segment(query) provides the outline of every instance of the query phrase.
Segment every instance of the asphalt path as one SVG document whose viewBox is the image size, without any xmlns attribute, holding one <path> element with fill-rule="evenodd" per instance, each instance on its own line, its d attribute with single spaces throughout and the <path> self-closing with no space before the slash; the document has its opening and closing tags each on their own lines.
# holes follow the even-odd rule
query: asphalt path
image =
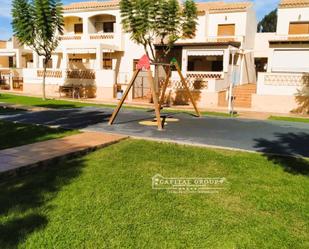
<svg viewBox="0 0 309 249">
<path fill-rule="evenodd" d="M 185 143 L 238 149 L 278 154 L 309 157 L 309 124 L 302 123 L 275 121 L 266 121 L 213 117 L 208 116 L 199 118 L 186 113 L 175 113 L 163 114 L 164 117 L 177 119 L 177 122 L 167 122 L 164 127 L 164 131 L 158 131 L 156 126 L 147 126 L 139 123 L 146 120 L 152 120 L 154 117 L 154 111 L 134 110 L 123 109 L 119 114 L 113 126 L 108 126 L 108 120 L 113 110 L 112 108 L 89 107 L 82 108 L 46 110 L 37 112 L 28 112 L 15 115 L 2 116 L 4 119 L 26 123 L 31 123 L 55 126 L 71 129 L 84 129 L 88 130 L 122 134 L 138 137 Z"/>
</svg>

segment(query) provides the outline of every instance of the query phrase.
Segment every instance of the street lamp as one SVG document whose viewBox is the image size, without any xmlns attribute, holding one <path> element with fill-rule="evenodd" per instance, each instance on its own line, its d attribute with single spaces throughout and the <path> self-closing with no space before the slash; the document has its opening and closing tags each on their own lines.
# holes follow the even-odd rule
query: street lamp
<svg viewBox="0 0 309 249">
<path fill-rule="evenodd" d="M 231 115 L 233 115 L 233 108 L 232 104 L 233 98 L 233 93 L 232 93 L 234 81 L 234 66 L 235 56 L 238 51 L 239 50 L 233 47 L 230 50 L 232 57 L 232 58 L 231 75 L 229 87 L 228 104 L 228 110 Z"/>
</svg>

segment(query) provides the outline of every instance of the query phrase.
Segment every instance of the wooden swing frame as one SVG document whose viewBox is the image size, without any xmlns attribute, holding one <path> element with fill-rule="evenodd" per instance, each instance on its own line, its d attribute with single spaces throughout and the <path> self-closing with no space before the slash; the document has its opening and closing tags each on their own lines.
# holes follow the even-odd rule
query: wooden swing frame
<svg viewBox="0 0 309 249">
<path fill-rule="evenodd" d="M 146 68 L 147 72 L 147 76 L 150 83 L 151 90 L 153 101 L 156 118 L 158 130 L 163 130 L 163 128 L 160 111 L 165 99 L 165 95 L 171 76 L 172 72 L 171 67 L 175 67 L 178 73 L 183 86 L 195 110 L 197 117 L 201 117 L 200 112 L 196 104 L 192 94 L 178 64 L 176 59 L 173 59 L 170 64 L 164 63 L 149 63 L 149 65 L 160 66 L 164 66 L 168 67 L 166 74 L 166 78 L 163 84 L 161 94 L 156 92 L 155 82 L 151 71 L 150 67 Z M 136 79 L 138 75 L 143 68 L 140 67 L 135 70 L 133 75 L 122 97 L 112 115 L 109 121 L 109 125 L 113 125 L 114 122 L 122 106 L 130 91 L 133 86 Z"/>
</svg>

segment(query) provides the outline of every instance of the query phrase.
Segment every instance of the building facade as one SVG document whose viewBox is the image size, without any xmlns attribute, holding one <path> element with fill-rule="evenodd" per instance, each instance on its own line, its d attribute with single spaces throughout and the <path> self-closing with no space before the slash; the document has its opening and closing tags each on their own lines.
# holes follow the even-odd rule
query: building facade
<svg viewBox="0 0 309 249">
<path fill-rule="evenodd" d="M 298 104 L 295 95 L 307 81 L 309 47 L 309 0 L 283 0 L 279 6 L 277 33 L 256 34 L 257 23 L 253 3 L 249 2 L 230 3 L 218 2 L 197 3 L 198 11 L 197 30 L 194 39 L 179 39 L 167 59 L 176 58 L 180 65 L 183 74 L 187 79 L 200 107 L 226 107 L 229 83 L 233 82 L 236 107 L 260 111 L 288 112 L 296 108 Z M 46 87 L 48 96 L 59 96 L 59 90 L 78 85 L 82 92 L 77 96 L 105 101 L 114 101 L 119 91 L 125 89 L 133 74 L 137 61 L 144 53 L 143 48 L 130 40 L 130 35 L 122 30 L 119 2 L 115 0 L 104 2 L 86 2 L 74 3 L 64 6 L 64 34 L 60 37 L 61 41 L 48 65 Z M 19 47 L 14 39 L 9 42 L 0 42 L 0 72 L 3 78 L 8 71 L 11 78 L 22 77 L 23 81 L 22 92 L 36 94 L 41 94 L 43 67 L 43 59 L 27 48 Z M 139 76 L 128 98 L 131 102 L 150 101 L 150 88 L 143 71 Z M 173 104 L 186 104 L 186 99 L 182 92 L 178 75 L 173 72 L 167 95 L 167 102 Z M 156 48 L 160 54 L 160 44 Z M 11 86 L 10 90 L 19 88 Z M 285 107 L 281 108 L 284 101 Z"/>
<path fill-rule="evenodd" d="M 252 107 L 256 110 L 268 110 L 274 112 L 283 112 L 287 113 L 292 111 L 303 112 L 309 112 L 308 101 L 309 96 L 307 95 L 309 87 L 309 0 L 282 0 L 278 8 L 278 16 L 277 29 L 276 33 L 257 34 L 256 38 L 260 47 L 255 49 L 255 57 L 263 59 L 265 63 L 265 72 L 260 72 L 258 76 L 257 91 L 252 98 Z"/>
</svg>

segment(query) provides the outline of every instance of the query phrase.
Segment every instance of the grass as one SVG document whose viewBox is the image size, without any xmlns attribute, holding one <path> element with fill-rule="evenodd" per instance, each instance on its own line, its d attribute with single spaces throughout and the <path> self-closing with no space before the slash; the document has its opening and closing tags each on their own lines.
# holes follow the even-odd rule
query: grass
<svg viewBox="0 0 309 249">
<path fill-rule="evenodd" d="M 308 174 L 297 172 L 285 166 L 283 159 L 280 165 L 259 154 L 225 151 L 133 140 L 127 140 L 120 143 L 95 152 L 81 158 L 77 158 L 55 165 L 43 171 L 37 170 L 30 175 L 9 180 L 0 184 L 0 248 L 88 248 L 197 248 L 209 249 L 256 248 L 287 249 L 293 248 L 302 249 L 309 248 L 308 230 L 309 226 L 308 186 L 309 182 Z M 162 190 L 152 190 L 151 178 L 158 173 L 166 177 L 225 177 L 228 182 L 226 189 L 217 194 L 172 194 Z M 304 161 L 308 169 L 309 161 Z"/>
<path fill-rule="evenodd" d="M 97 105 L 93 104 L 74 101 L 69 101 L 52 99 L 42 100 L 42 98 L 25 96 L 20 95 L 8 94 L 1 94 L 0 97 L 0 102 L 22 105 L 27 106 L 43 107 L 50 108 L 58 109 L 69 108 L 78 108 L 88 106 L 100 106 L 113 107 L 113 105 Z"/>
<path fill-rule="evenodd" d="M 42 107 L 55 109 L 76 108 L 91 106 L 101 107 L 114 108 L 116 107 L 116 105 L 108 104 L 101 104 L 89 103 L 74 101 L 69 101 L 53 99 L 48 99 L 44 102 L 41 98 L 9 94 L 0 94 L 0 103 L 2 102 L 12 104 L 16 104 L 28 106 Z M 226 113 L 216 112 L 202 112 L 201 114 L 205 116 L 211 116 L 230 117 L 230 115 Z M 136 106 L 124 105 L 123 107 L 127 109 L 138 110 L 149 110 L 149 107 L 140 107 Z M 171 113 L 179 112 L 194 113 L 196 112 L 185 110 L 166 109 L 162 112 L 168 113 L 173 112 Z"/>
<path fill-rule="evenodd" d="M 79 132 L 75 130 L 74 131 L 70 131 L 58 128 L 51 128 L 44 126 L 16 123 L 0 120 L 0 149 L 4 149 L 23 145 L 42 141 L 59 138 L 70 135 L 76 134 Z"/>
<path fill-rule="evenodd" d="M 296 122 L 309 123 L 309 118 L 304 118 L 292 117 L 276 116 L 271 116 L 270 115 L 269 120 L 286 121 L 291 122 Z"/>
</svg>

